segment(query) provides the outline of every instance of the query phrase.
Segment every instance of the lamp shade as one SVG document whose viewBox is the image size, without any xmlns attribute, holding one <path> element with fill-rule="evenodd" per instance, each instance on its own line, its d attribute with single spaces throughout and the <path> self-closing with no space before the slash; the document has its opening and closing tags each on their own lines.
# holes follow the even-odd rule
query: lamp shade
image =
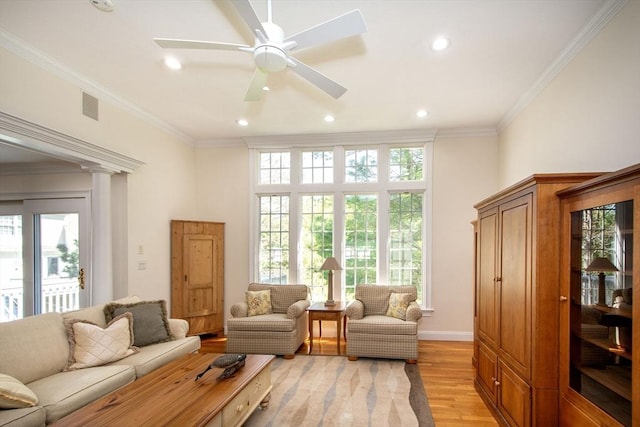
<svg viewBox="0 0 640 427">
<path fill-rule="evenodd" d="M 589 272 L 593 271 L 604 272 L 615 272 L 619 271 L 611 262 L 608 258 L 604 257 L 596 257 L 589 265 L 585 270 Z"/>
<path fill-rule="evenodd" d="M 329 270 L 331 271 L 342 270 L 342 268 L 338 262 L 335 257 L 328 257 L 324 262 L 320 268 L 320 270 Z"/>
</svg>

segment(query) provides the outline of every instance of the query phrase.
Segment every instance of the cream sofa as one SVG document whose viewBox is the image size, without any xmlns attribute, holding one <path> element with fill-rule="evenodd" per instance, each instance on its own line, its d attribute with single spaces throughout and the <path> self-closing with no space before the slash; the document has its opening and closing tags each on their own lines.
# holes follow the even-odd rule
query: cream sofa
<svg viewBox="0 0 640 427">
<path fill-rule="evenodd" d="M 281 355 L 289 359 L 294 358 L 296 350 L 304 343 L 308 335 L 308 314 L 306 310 L 310 304 L 308 297 L 308 286 L 296 284 L 270 285 L 253 283 L 249 285 L 248 291 L 270 291 L 270 298 L 271 306 L 268 314 L 249 316 L 249 307 L 246 301 L 238 302 L 231 306 L 231 317 L 227 322 L 227 353 L 241 353 Z"/>
<path fill-rule="evenodd" d="M 44 426 L 57 420 L 102 396 L 119 388 L 185 354 L 198 351 L 200 347 L 200 337 L 187 335 L 188 323 L 181 319 L 167 319 L 173 340 L 142 346 L 137 353 L 104 365 L 74 370 L 65 370 L 70 359 L 70 346 L 65 321 L 76 319 L 89 321 L 103 328 L 107 326 L 103 304 L 64 314 L 50 313 L 28 317 L 10 322 L 0 323 L 0 373 L 17 379 L 38 397 L 36 406 L 18 409 L 0 409 L 0 426 Z M 129 297 L 115 302 L 123 304 L 141 302 L 138 297 Z"/>
<path fill-rule="evenodd" d="M 416 303 L 417 291 L 414 286 L 399 286 L 367 285 L 356 285 L 355 299 L 346 307 L 345 314 L 348 318 L 346 335 L 347 343 L 346 353 L 350 360 L 355 360 L 359 357 L 398 359 L 404 359 L 409 363 L 416 363 L 418 358 L 418 346 L 417 331 L 418 323 L 423 316 L 420 306 Z M 393 295 L 394 310 L 389 311 Z"/>
</svg>

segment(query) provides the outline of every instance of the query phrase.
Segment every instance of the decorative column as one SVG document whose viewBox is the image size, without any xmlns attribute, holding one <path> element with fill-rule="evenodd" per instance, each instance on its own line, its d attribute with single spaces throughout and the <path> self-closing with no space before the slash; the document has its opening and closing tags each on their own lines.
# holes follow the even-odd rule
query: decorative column
<svg viewBox="0 0 640 427">
<path fill-rule="evenodd" d="M 89 170 L 92 174 L 92 219 L 91 223 L 92 235 L 91 273 L 92 305 L 106 303 L 112 301 L 113 297 L 112 219 L 111 214 L 111 177 L 115 171 L 101 167 L 90 167 Z"/>
</svg>

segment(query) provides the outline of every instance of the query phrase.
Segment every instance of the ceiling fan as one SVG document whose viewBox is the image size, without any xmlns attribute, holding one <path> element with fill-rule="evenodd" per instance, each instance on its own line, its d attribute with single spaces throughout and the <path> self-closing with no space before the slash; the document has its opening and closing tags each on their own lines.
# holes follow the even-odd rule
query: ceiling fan
<svg viewBox="0 0 640 427">
<path fill-rule="evenodd" d="M 162 48 L 226 50 L 237 50 L 253 54 L 256 66 L 254 74 L 245 97 L 245 101 L 256 101 L 260 99 L 267 82 L 268 73 L 281 71 L 289 67 L 296 73 L 336 99 L 343 95 L 347 89 L 310 67 L 291 56 L 289 52 L 361 34 L 367 31 L 366 24 L 361 12 L 357 9 L 327 21 L 285 38 L 283 29 L 272 22 L 271 0 L 267 2 L 268 21 L 261 23 L 249 0 L 231 0 L 237 11 L 255 36 L 255 42 L 254 46 L 240 44 L 178 39 L 154 38 L 155 42 Z"/>
</svg>

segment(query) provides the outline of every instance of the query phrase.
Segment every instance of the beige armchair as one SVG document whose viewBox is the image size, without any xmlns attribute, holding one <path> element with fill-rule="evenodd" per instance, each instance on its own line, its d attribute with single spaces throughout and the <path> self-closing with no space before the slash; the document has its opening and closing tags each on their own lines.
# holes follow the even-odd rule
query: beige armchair
<svg viewBox="0 0 640 427">
<path fill-rule="evenodd" d="M 416 363 L 418 358 L 417 325 L 422 316 L 422 310 L 416 302 L 417 296 L 417 289 L 412 286 L 357 285 L 355 292 L 355 298 L 346 309 L 345 314 L 348 318 L 346 335 L 347 339 L 347 346 L 346 350 L 349 360 L 356 360 L 360 357 L 399 359 L 404 359 L 409 363 Z"/>
<path fill-rule="evenodd" d="M 297 350 L 306 340 L 308 333 L 308 315 L 306 311 L 310 304 L 307 286 L 289 284 L 279 285 L 249 284 L 246 301 L 235 303 L 231 308 L 231 317 L 227 322 L 227 353 L 238 353 L 282 355 L 286 358 L 293 358 Z M 264 297 L 265 292 L 269 295 L 267 304 L 264 300 L 259 301 L 259 297 Z"/>
</svg>

